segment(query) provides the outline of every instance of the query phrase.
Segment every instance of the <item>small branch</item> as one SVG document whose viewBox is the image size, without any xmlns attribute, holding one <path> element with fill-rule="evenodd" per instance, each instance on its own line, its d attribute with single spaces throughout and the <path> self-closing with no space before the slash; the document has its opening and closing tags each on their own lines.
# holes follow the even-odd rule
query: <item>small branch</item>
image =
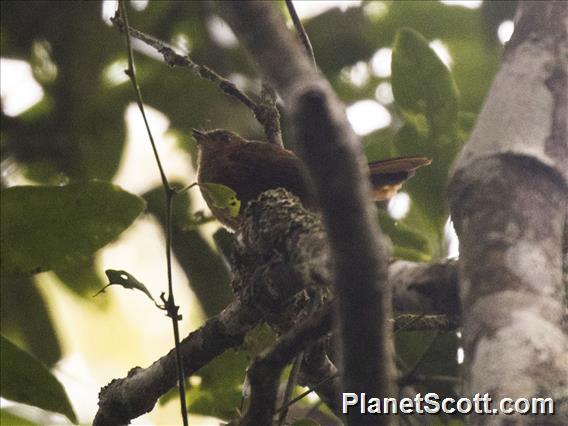
<svg viewBox="0 0 568 426">
<path fill-rule="evenodd" d="M 396 316 L 394 323 L 394 327 L 395 333 L 402 331 L 434 330 L 439 331 L 448 331 L 457 330 L 459 327 L 459 318 L 445 315 L 419 315 L 405 314 Z"/>
<path fill-rule="evenodd" d="M 302 369 L 298 381 L 300 385 L 307 387 L 316 392 L 319 397 L 337 417 L 341 417 L 341 389 L 340 376 L 336 367 L 329 358 L 326 352 L 328 343 L 324 341 L 320 341 L 306 350 Z"/>
<path fill-rule="evenodd" d="M 458 291 L 458 261 L 454 259 L 448 259 L 435 264 L 410 262 L 411 261 L 398 260 L 390 264 L 388 270 L 389 279 L 393 290 L 393 305 L 395 312 L 404 313 L 443 314 L 454 317 L 459 316 L 461 312 Z"/>
<path fill-rule="evenodd" d="M 280 114 L 276 103 L 277 97 L 276 93 L 272 87 L 265 83 L 262 86 L 260 103 L 258 105 L 258 111 L 254 113 L 258 121 L 262 124 L 269 143 L 272 143 L 283 147 L 283 143 L 280 124 Z"/>
<path fill-rule="evenodd" d="M 243 92 L 237 88 L 235 84 L 229 80 L 224 78 L 208 67 L 193 62 L 189 56 L 179 55 L 170 47 L 166 43 L 133 28 L 128 27 L 130 36 L 135 38 L 152 47 L 162 55 L 165 63 L 171 67 L 177 66 L 189 69 L 195 75 L 203 79 L 214 83 L 222 92 L 238 101 L 252 111 L 257 121 L 263 126 L 268 142 L 278 144 L 282 147 L 282 141 L 279 118 L 279 113 L 275 102 L 266 101 L 261 95 L 261 102 L 257 103 Z M 120 16 L 115 16 L 110 20 L 120 31 L 125 32 L 125 25 Z"/>
<path fill-rule="evenodd" d="M 334 373 L 329 375 L 323 379 L 313 387 L 310 388 L 291 400 L 287 402 L 287 403 L 276 410 L 275 414 L 281 413 L 286 411 L 289 407 L 301 400 L 311 393 L 317 391 L 318 389 L 329 381 L 339 377 L 338 371 Z"/>
<path fill-rule="evenodd" d="M 284 394 L 282 400 L 283 405 L 288 403 L 293 393 L 293 391 L 297 383 L 298 375 L 299 374 L 303 359 L 303 350 L 295 357 L 292 366 Z M 284 409 L 279 410 L 279 413 L 277 425 L 280 426 L 284 426 L 288 412 L 287 408 L 282 408 Z"/>
<path fill-rule="evenodd" d="M 240 424 L 247 425 L 272 424 L 272 419 L 274 415 L 279 378 L 282 370 L 291 359 L 303 350 L 305 346 L 323 336 L 331 328 L 332 310 L 330 303 L 312 317 L 287 333 L 277 342 L 273 348 L 254 361 L 249 371 L 249 376 L 251 387 L 251 399 L 249 407 Z"/>
<path fill-rule="evenodd" d="M 295 117 L 299 141 L 303 151 L 302 157 L 310 169 L 317 191 L 335 265 L 335 294 L 338 299 L 342 356 L 343 389 L 352 392 L 389 396 L 393 394 L 394 364 L 389 350 L 391 329 L 388 320 L 391 315 L 391 296 L 387 273 L 387 250 L 374 218 L 373 208 L 370 204 L 370 190 L 368 180 L 361 170 L 365 170 L 359 144 L 347 122 L 342 108 L 327 86 L 314 85 L 299 94 L 295 108 Z M 390 418 L 373 419 L 379 424 L 389 424 Z"/>
<path fill-rule="evenodd" d="M 132 46 L 131 47 L 130 37 L 125 32 L 125 36 L 128 59 L 128 68 L 125 72 L 131 81 L 132 84 L 135 91 L 137 103 L 139 108 L 149 137 L 156 162 L 158 166 L 163 186 L 169 189 L 169 184 L 159 157 L 154 139 L 150 129 L 148 121 L 146 116 L 141 93 L 137 80 L 134 64 Z M 114 17 L 111 19 L 113 22 L 119 19 L 124 27 L 129 28 L 127 12 L 123 1 L 121 0 L 119 4 L 119 8 L 116 12 Z"/>
<path fill-rule="evenodd" d="M 314 51 L 306 31 L 297 13 L 293 4 L 292 0 L 286 0 L 286 5 L 291 18 L 298 35 L 305 49 L 308 56 L 311 60 L 315 68 L 317 69 L 317 64 L 315 58 Z"/>
</svg>

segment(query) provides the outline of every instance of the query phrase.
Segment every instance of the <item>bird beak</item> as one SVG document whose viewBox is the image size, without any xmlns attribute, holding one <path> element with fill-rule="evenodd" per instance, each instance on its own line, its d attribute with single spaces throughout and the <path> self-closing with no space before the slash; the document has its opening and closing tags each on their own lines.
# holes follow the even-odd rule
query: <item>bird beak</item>
<svg viewBox="0 0 568 426">
<path fill-rule="evenodd" d="M 200 143 L 206 139 L 206 133 L 203 132 L 194 128 L 192 128 L 192 135 L 197 142 Z"/>
</svg>

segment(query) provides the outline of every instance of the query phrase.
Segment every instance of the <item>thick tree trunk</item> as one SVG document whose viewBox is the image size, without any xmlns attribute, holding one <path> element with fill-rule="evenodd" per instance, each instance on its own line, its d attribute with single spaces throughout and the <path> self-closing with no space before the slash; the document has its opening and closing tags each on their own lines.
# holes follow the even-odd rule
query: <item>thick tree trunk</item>
<svg viewBox="0 0 568 426">
<path fill-rule="evenodd" d="M 566 295 L 563 283 L 562 250 L 567 205 L 568 159 L 567 122 L 568 2 L 553 2 L 527 2 L 520 5 L 514 36 L 507 46 L 503 64 L 494 82 L 470 140 L 454 166 L 450 190 L 452 214 L 460 240 L 460 290 L 463 307 L 463 331 L 466 360 L 466 396 L 489 393 L 494 401 L 500 398 L 552 397 L 555 401 L 555 417 L 514 417 L 515 424 L 568 424 L 568 333 L 561 325 L 566 312 Z M 512 417 L 476 417 L 474 424 L 508 424 Z"/>
</svg>

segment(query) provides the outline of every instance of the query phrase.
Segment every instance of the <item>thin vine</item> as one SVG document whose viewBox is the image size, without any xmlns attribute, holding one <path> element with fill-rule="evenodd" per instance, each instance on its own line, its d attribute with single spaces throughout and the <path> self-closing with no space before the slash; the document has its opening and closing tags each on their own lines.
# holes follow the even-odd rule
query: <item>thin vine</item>
<svg viewBox="0 0 568 426">
<path fill-rule="evenodd" d="M 181 315 L 179 315 L 179 307 L 175 303 L 173 288 L 171 252 L 172 226 L 172 205 L 173 199 L 177 192 L 170 184 L 164 171 L 146 115 L 143 103 L 141 91 L 137 81 L 132 50 L 126 4 L 124 0 L 120 0 L 118 9 L 115 14 L 115 18 L 119 17 L 122 21 L 125 28 L 125 36 L 128 59 L 128 67 L 125 71 L 131 82 L 135 91 L 137 104 L 142 115 L 153 152 L 159 171 L 166 198 L 166 258 L 167 266 L 168 298 L 165 297 L 163 292 L 160 297 L 164 304 L 167 312 L 167 316 L 171 318 L 173 327 L 176 359 L 176 365 L 178 377 L 178 387 L 183 425 L 188 426 L 187 411 L 185 392 L 185 376 L 183 370 L 182 356 L 180 347 L 179 320 L 181 320 Z"/>
</svg>

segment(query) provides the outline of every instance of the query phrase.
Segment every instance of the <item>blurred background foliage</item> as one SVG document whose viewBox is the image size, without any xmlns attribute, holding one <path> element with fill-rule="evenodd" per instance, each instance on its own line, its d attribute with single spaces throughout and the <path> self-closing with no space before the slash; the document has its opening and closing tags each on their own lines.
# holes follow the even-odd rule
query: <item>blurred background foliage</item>
<svg viewBox="0 0 568 426">
<path fill-rule="evenodd" d="M 448 210 L 444 196 L 449 166 L 468 136 L 498 66 L 515 7 L 514 2 L 472 2 L 466 7 L 434 1 L 352 1 L 339 4 L 295 2 L 313 44 L 318 65 L 347 106 L 348 116 L 360 138 L 369 161 L 396 155 L 427 155 L 433 159 L 432 165 L 418 172 L 387 210 L 380 210 L 378 220 L 392 241 L 394 257 L 427 262 L 448 257 Z M 114 11 L 114 2 L 6 1 L 0 2 L 2 75 L 16 61 L 29 66 L 42 95 L 20 112 L 9 108 L 9 90 L 22 93 L 26 90 L 3 78 L 1 144 L 2 188 L 25 184 L 43 185 L 80 184 L 94 179 L 116 183 L 119 167 L 137 160 L 126 156 L 128 133 L 127 107 L 134 101 L 132 89 L 122 72 L 126 64 L 124 37 L 107 21 Z M 167 134 L 184 160 L 187 172 L 178 185 L 194 182 L 195 146 L 189 135 L 191 128 L 227 128 L 251 139 L 264 139 L 261 128 L 248 110 L 212 85 L 181 68 L 168 68 L 150 48 L 134 41 L 138 78 L 146 105 L 168 119 Z M 165 41 L 230 80 L 252 96 L 260 92 L 260 82 L 254 66 L 210 1 L 130 1 L 130 26 Z M 231 241 L 227 232 L 210 224 L 203 227 L 193 214 L 204 205 L 194 192 L 175 201 L 173 250 L 202 314 L 192 314 L 202 319 L 220 311 L 231 299 L 228 268 L 221 248 Z M 1 333 L 50 368 L 67 355 L 52 302 L 41 289 L 36 274 L 2 274 Z M 198 380 L 190 381 L 190 406 L 197 413 L 228 418 L 234 411 L 247 357 L 238 351 L 223 357 Z M 460 343 L 453 332 L 432 337 L 424 333 L 403 331 L 396 336 L 399 356 L 407 366 L 414 364 L 416 374 L 457 376 L 456 351 Z M 111 293 L 94 303 L 90 296 L 103 285 L 99 246 L 93 244 L 88 255 L 77 256 L 72 245 L 60 247 L 69 251 L 66 264 L 53 266 L 52 276 L 77 297 L 77 303 L 96 304 L 97 321 L 104 321 Z M 157 182 L 140 190 L 125 188 L 145 199 L 146 214 L 155 217 L 157 226 L 163 227 L 163 192 Z M 427 381 L 420 386 L 449 394 L 456 390 L 453 386 Z M 289 147 L 295 147 L 289 119 L 283 114 L 284 139 Z M 82 420 L 89 422 L 94 412 L 80 408 L 71 391 L 69 396 Z M 41 206 L 24 216 L 32 225 L 43 216 Z M 144 182 L 149 171 L 140 167 L 134 179 Z M 114 230 L 113 239 L 133 220 L 131 211 L 122 228 Z M 145 136 L 135 142 L 150 150 Z M 134 254 L 143 252 L 144 246 L 132 247 Z M 165 422 L 163 416 L 147 422 Z M 163 334 L 171 333 L 165 321 Z M 123 214 L 113 203 L 117 217 Z M 15 416 L 3 409 L 2 416 Z M 113 347 L 101 341 L 108 352 Z M 423 359 L 412 358 L 425 351 Z M 285 14 L 283 1 L 277 4 Z M 218 374 L 230 370 L 239 374 Z M 69 414 L 67 407 L 58 412 Z"/>
</svg>

